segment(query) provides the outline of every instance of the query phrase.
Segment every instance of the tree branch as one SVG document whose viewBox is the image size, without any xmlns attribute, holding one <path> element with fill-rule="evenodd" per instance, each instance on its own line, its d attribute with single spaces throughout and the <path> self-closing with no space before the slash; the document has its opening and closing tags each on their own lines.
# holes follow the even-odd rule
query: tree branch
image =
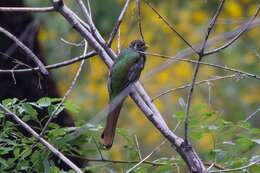
<svg viewBox="0 0 260 173">
<path fill-rule="evenodd" d="M 198 59 L 198 63 L 195 64 L 194 71 L 192 76 L 192 80 L 190 88 L 188 95 L 187 100 L 185 111 L 185 115 L 184 130 L 184 140 L 186 145 L 190 145 L 188 141 L 188 137 L 189 119 L 190 107 L 193 95 L 194 88 L 200 65 L 200 63 L 199 63 L 202 59 L 204 55 L 204 49 L 207 41 L 209 37 L 210 33 L 213 28 L 218 17 L 223 7 L 225 0 L 222 0 L 216 12 L 209 25 L 208 30 L 205 36 L 205 38 L 202 44 L 202 48 L 201 48 L 200 52 L 198 52 L 199 57 Z"/>
<path fill-rule="evenodd" d="M 55 7 L 0 7 L 0 12 L 50 12 L 55 11 L 54 8 Z"/>
<path fill-rule="evenodd" d="M 117 20 L 116 24 L 115 24 L 113 29 L 107 42 L 107 46 L 110 47 L 111 47 L 111 45 L 119 28 L 119 27 L 122 22 L 124 16 L 130 3 L 130 0 L 126 0 L 125 4 L 122 10 L 121 11 L 121 12 Z"/>
<path fill-rule="evenodd" d="M 28 56 L 29 57 L 32 59 L 39 68 L 41 73 L 44 75 L 48 75 L 49 74 L 47 70 L 43 64 L 35 54 L 25 45 L 18 39 L 12 34 L 11 33 L 0 26 L 0 32 L 2 32 L 4 34 L 16 43 Z"/>
<path fill-rule="evenodd" d="M 217 76 L 209 79 L 198 81 L 194 84 L 196 85 L 200 85 L 206 83 L 212 82 L 214 81 L 226 79 L 239 77 L 238 76 L 237 74 L 233 74 L 231 75 L 221 76 Z M 162 96 L 166 95 L 167 94 L 171 93 L 177 90 L 186 89 L 190 87 L 191 85 L 191 83 L 184 85 L 171 89 L 165 91 L 159 94 L 152 98 L 152 102 L 153 102 Z"/>
<path fill-rule="evenodd" d="M 49 150 L 65 163 L 74 170 L 75 170 L 76 173 L 83 173 L 80 169 L 57 149 L 53 146 L 47 141 L 43 138 L 37 133 L 27 124 L 20 119 L 17 115 L 12 112 L 7 108 L 1 104 L 0 105 L 0 109 L 3 110 L 6 115 L 11 117 L 12 118 L 27 131 L 41 143 Z"/>
<path fill-rule="evenodd" d="M 198 51 L 184 38 L 171 24 L 162 16 L 160 14 L 147 0 L 145 0 L 145 3 L 157 14 L 160 19 L 162 19 L 163 22 L 174 32 L 185 42 L 188 46 L 189 47 L 196 53 L 198 54 Z"/>
</svg>

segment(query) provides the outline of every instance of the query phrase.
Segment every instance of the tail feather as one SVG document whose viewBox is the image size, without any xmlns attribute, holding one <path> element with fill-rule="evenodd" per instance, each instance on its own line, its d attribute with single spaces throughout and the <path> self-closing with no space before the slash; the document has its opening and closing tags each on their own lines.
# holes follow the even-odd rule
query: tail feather
<svg viewBox="0 0 260 173">
<path fill-rule="evenodd" d="M 113 141 L 115 134 L 117 123 L 118 118 L 120 113 L 120 111 L 122 107 L 122 103 L 119 103 L 112 111 L 109 107 L 109 114 L 108 114 L 105 128 L 101 136 L 101 137 L 103 140 L 104 146 L 108 149 L 112 147 Z"/>
</svg>

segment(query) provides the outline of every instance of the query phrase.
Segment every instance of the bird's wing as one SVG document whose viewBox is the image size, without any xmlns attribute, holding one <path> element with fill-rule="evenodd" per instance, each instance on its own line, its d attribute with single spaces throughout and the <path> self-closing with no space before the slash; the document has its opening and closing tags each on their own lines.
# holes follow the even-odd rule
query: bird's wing
<svg viewBox="0 0 260 173">
<path fill-rule="evenodd" d="M 137 62 L 132 65 L 129 69 L 126 80 L 123 85 L 121 89 L 121 91 L 129 85 L 133 83 L 139 79 L 142 69 L 143 70 L 145 62 L 145 58 L 143 57 L 141 57 Z"/>
</svg>

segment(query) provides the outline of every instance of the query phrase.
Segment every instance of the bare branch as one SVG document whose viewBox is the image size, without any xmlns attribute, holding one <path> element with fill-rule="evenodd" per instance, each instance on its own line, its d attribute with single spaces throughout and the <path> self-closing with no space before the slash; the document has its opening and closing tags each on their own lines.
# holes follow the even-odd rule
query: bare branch
<svg viewBox="0 0 260 173">
<path fill-rule="evenodd" d="M 260 111 L 260 108 L 258 108 L 258 109 L 247 117 L 244 121 L 247 122 L 248 121 Z"/>
<path fill-rule="evenodd" d="M 204 80 L 198 81 L 194 84 L 196 85 L 199 85 L 215 81 L 226 79 L 233 78 L 235 78 L 239 75 L 235 74 L 231 74 L 233 75 L 220 76 L 216 76 L 212 78 Z M 175 91 L 189 88 L 191 85 L 191 83 L 184 85 L 171 89 L 165 91 L 152 98 L 152 101 L 154 101 L 161 97 L 162 96 L 166 95 L 167 94 L 171 93 Z"/>
<path fill-rule="evenodd" d="M 55 11 L 54 8 L 55 7 L 0 7 L 0 12 L 50 12 Z"/>
<path fill-rule="evenodd" d="M 211 46 L 220 41 L 232 39 L 234 37 L 242 30 L 243 30 L 243 27 L 239 27 L 239 28 L 233 30 L 219 35 L 212 38 L 207 41 L 206 48 L 210 47 Z M 151 76 L 160 72 L 167 68 L 171 67 L 172 64 L 176 62 L 177 61 L 172 60 L 173 58 L 170 59 L 170 60 L 163 63 L 154 68 L 147 73 L 147 74 L 144 75 L 146 80 L 147 79 Z M 189 48 L 185 48 L 177 53 L 175 56 L 171 56 L 178 59 L 182 59 L 183 58 L 188 57 L 194 54 L 194 51 Z M 258 27 L 260 24 L 260 19 L 257 19 L 253 21 L 249 28 L 250 29 L 252 29 Z M 198 50 L 199 50 L 201 46 L 201 44 L 197 44 L 192 46 L 196 47 L 194 48 Z"/>
<path fill-rule="evenodd" d="M 110 47 L 111 47 L 111 45 L 119 28 L 119 27 L 122 22 L 124 16 L 130 3 L 130 0 L 126 0 L 125 4 L 122 10 L 121 11 L 121 12 L 117 20 L 116 24 L 115 24 L 113 29 L 107 42 L 107 46 Z"/>
<path fill-rule="evenodd" d="M 42 74 L 47 75 L 49 74 L 47 70 L 44 65 L 34 53 L 25 45 L 18 39 L 12 34 L 8 31 L 1 27 L 0 28 L 0 32 L 4 33 L 4 34 L 12 40 L 27 54 L 35 63 L 39 68 Z"/>
<path fill-rule="evenodd" d="M 75 63 L 84 59 L 87 59 L 92 57 L 98 54 L 94 51 L 92 51 L 86 54 L 87 55 L 83 55 L 76 57 L 75 57 L 69 60 L 54 64 L 45 66 L 46 68 L 50 70 L 53 69 L 64 67 Z M 35 67 L 35 68 L 22 69 L 14 70 L 0 70 L 0 73 L 21 73 L 30 72 L 39 71 L 39 67 Z"/>
<path fill-rule="evenodd" d="M 145 0 L 145 3 L 158 15 L 160 19 L 162 19 L 163 22 L 173 31 L 189 46 L 197 55 L 198 53 L 198 51 L 184 38 L 171 24 L 162 16 L 160 14 L 147 0 Z"/>
<path fill-rule="evenodd" d="M 139 160 L 135 161 L 120 160 L 116 160 L 102 159 L 96 159 L 83 157 L 75 155 L 68 154 L 68 156 L 70 156 L 84 160 L 87 162 L 106 162 L 116 164 L 133 164 L 141 162 Z M 163 166 L 166 164 L 162 163 L 158 163 L 151 161 L 143 161 L 143 165 L 144 164 L 155 166 Z"/>
<path fill-rule="evenodd" d="M 259 7 L 254 15 L 247 23 L 248 24 L 245 24 L 244 28 L 232 39 L 228 42 L 222 46 L 218 48 L 205 52 L 204 55 L 205 56 L 212 54 L 213 54 L 222 50 L 228 47 L 232 44 L 247 31 L 250 26 L 253 22 L 254 20 L 257 16 L 260 10 L 260 7 Z"/>
<path fill-rule="evenodd" d="M 75 76 L 69 88 L 66 92 L 61 101 L 54 110 L 49 117 L 49 118 L 45 124 L 40 134 L 41 137 L 47 129 L 48 127 L 48 126 L 52 120 L 57 114 L 59 111 L 59 110 L 66 100 L 70 94 L 75 85 L 77 80 L 78 80 L 80 73 L 82 70 L 85 60 L 83 59 L 80 64 L 77 71 Z M 83 54 L 83 56 L 85 56 L 87 52 L 87 49 L 88 45 L 86 41 L 85 42 L 85 46 Z"/>
<path fill-rule="evenodd" d="M 136 0 L 137 7 L 138 11 L 138 20 L 139 32 L 143 41 L 145 41 L 142 30 L 142 26 L 141 21 L 142 20 L 141 17 L 141 11 L 140 0 Z"/>
<path fill-rule="evenodd" d="M 204 51 L 207 41 L 214 26 L 217 20 L 218 16 L 219 16 L 221 11 L 222 11 L 223 6 L 225 2 L 225 0 L 222 0 L 215 14 L 210 23 L 208 27 L 207 32 L 206 34 L 203 42 L 202 45 L 200 52 L 202 55 L 204 52 Z"/>
<path fill-rule="evenodd" d="M 202 44 L 202 47 L 199 53 L 198 52 L 199 57 L 198 59 L 198 63 L 196 63 L 194 69 L 192 77 L 192 80 L 189 92 L 187 98 L 187 100 L 185 112 L 184 132 L 184 139 L 185 143 L 187 146 L 190 145 L 188 140 L 188 136 L 189 130 L 188 131 L 189 125 L 189 118 L 190 108 L 192 100 L 194 90 L 195 86 L 196 80 L 200 66 L 200 63 L 199 63 L 202 59 L 204 55 L 204 49 L 209 36 L 211 31 L 212 30 L 219 15 L 222 9 L 224 4 L 224 0 L 222 0 L 215 14 L 210 23 L 208 28 L 208 32 L 207 32 L 204 40 Z"/>
<path fill-rule="evenodd" d="M 256 160 L 256 161 L 250 163 L 244 166 L 236 168 L 226 169 L 222 170 L 224 169 L 218 170 L 214 170 L 208 172 L 210 173 L 225 172 L 226 172 L 241 171 L 250 167 L 259 163 L 260 161 L 260 160 Z"/>
<path fill-rule="evenodd" d="M 152 155 L 156 152 L 160 150 L 161 146 L 165 144 L 166 142 L 166 140 L 165 140 L 161 143 L 155 148 L 144 158 L 135 165 L 126 171 L 126 173 L 130 173 L 131 172 L 146 160 Z"/>
<path fill-rule="evenodd" d="M 201 61 L 200 62 L 193 60 L 181 58 L 177 58 L 170 56 L 156 53 L 148 52 L 141 52 L 147 55 L 149 55 L 162 58 L 174 61 L 181 61 L 190 63 L 194 64 L 199 63 L 199 64 L 208 66 L 216 68 L 221 69 L 232 72 L 234 72 L 243 76 L 254 78 L 258 80 L 260 80 L 260 76 L 259 75 L 250 73 L 233 68 L 227 67 L 228 66 L 223 66 L 215 64 L 205 62 Z"/>
<path fill-rule="evenodd" d="M 12 118 L 20 125 L 26 130 L 41 143 L 49 150 L 65 163 L 74 170 L 75 170 L 76 173 L 83 173 L 80 169 L 57 149 L 53 146 L 47 141 L 43 138 L 37 133 L 27 124 L 20 119 L 17 115 L 12 112 L 7 108 L 1 104 L 0 105 L 0 109 L 4 111 L 6 115 L 11 117 Z"/>
</svg>

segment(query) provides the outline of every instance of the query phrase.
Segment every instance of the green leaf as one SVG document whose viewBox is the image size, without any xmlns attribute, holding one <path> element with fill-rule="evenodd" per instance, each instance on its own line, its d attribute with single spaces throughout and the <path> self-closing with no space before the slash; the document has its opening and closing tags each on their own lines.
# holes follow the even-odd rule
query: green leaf
<svg viewBox="0 0 260 173">
<path fill-rule="evenodd" d="M 65 109 L 66 109 L 74 113 L 79 113 L 80 109 L 80 107 L 74 103 L 70 101 L 66 101 L 64 104 Z"/>
<path fill-rule="evenodd" d="M 30 115 L 31 118 L 36 119 L 37 119 L 37 115 L 38 115 L 37 111 L 35 110 L 31 104 L 27 103 L 23 103 L 23 107 L 25 111 L 28 115 Z"/>
<path fill-rule="evenodd" d="M 129 134 L 127 129 L 122 128 L 118 128 L 117 127 L 116 132 L 122 136 L 123 138 L 127 140 L 128 145 L 134 145 L 133 139 L 131 138 Z"/>
<path fill-rule="evenodd" d="M 8 107 L 15 104 L 16 102 L 17 104 L 18 99 L 16 98 L 12 98 L 14 99 L 7 98 L 9 99 L 6 99 L 2 101 L 3 105 Z"/>
<path fill-rule="evenodd" d="M 37 104 L 41 107 L 47 107 L 51 105 L 51 101 L 53 101 L 48 97 L 44 97 L 40 99 L 37 101 Z"/>
<path fill-rule="evenodd" d="M 13 150 L 13 147 L 0 147 L 0 155 L 4 155 L 10 153 L 8 152 Z"/>
</svg>

